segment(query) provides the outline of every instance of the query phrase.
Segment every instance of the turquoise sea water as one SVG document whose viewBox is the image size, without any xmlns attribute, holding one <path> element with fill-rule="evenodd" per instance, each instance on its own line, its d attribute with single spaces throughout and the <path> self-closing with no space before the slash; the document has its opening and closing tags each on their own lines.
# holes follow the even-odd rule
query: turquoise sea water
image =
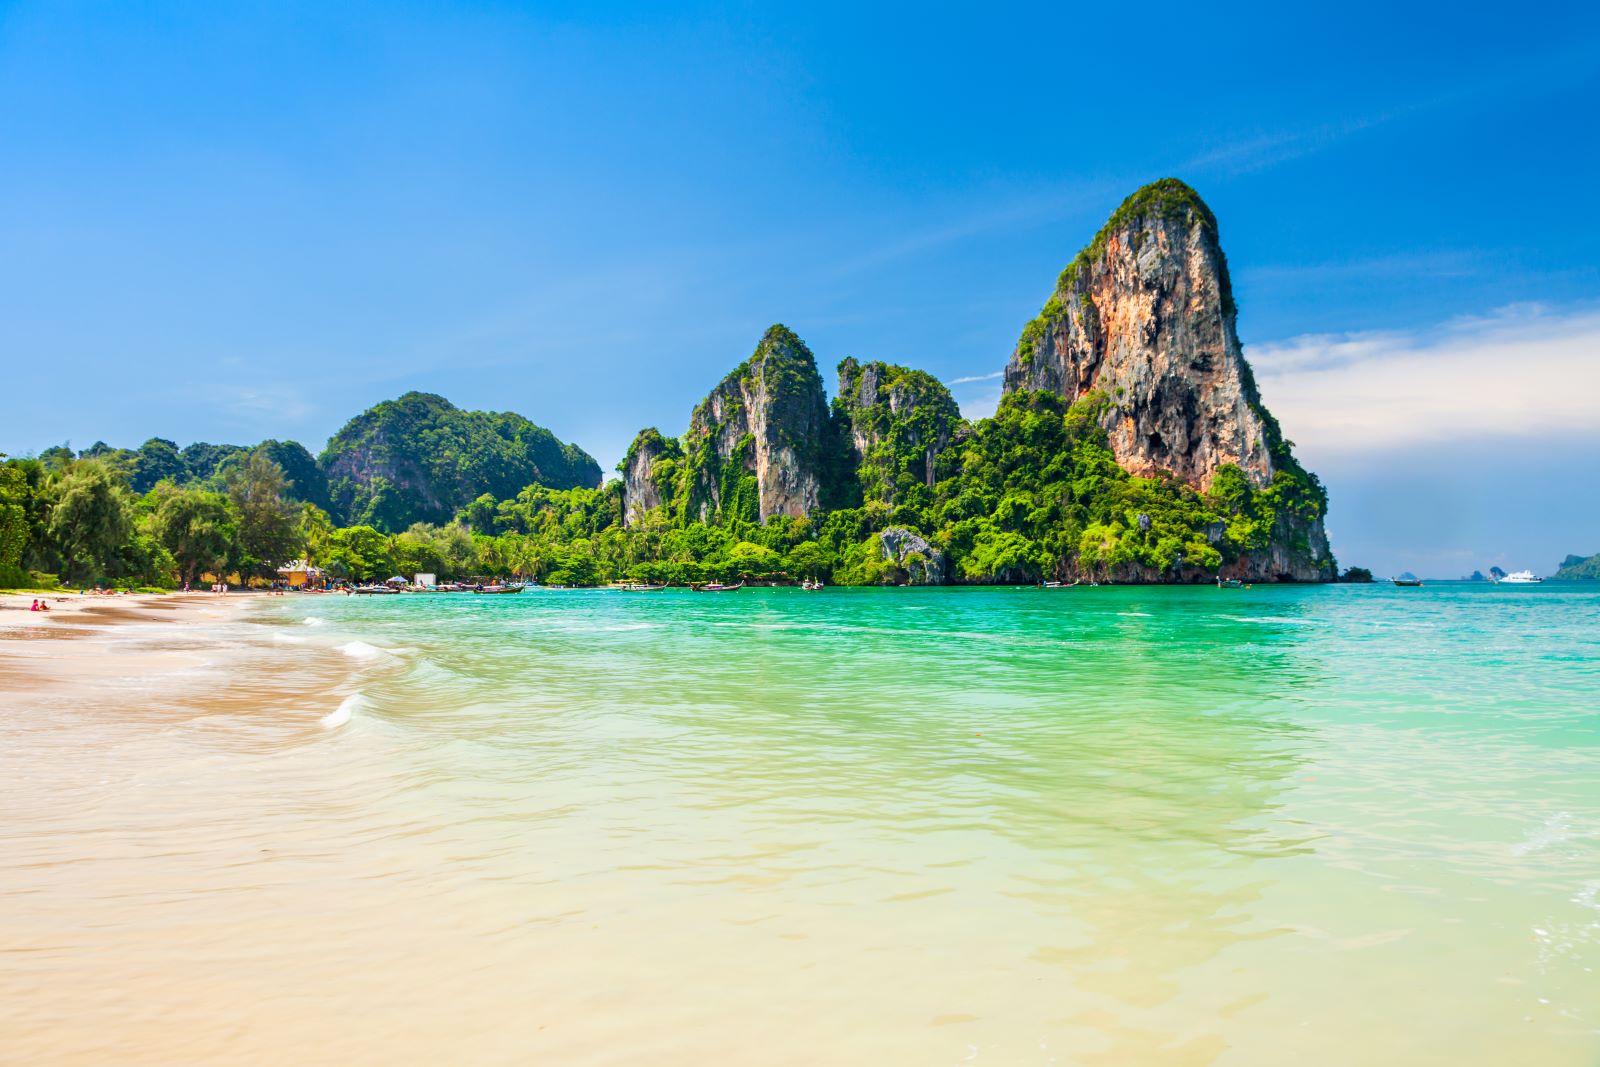
<svg viewBox="0 0 1600 1067">
<path fill-rule="evenodd" d="M 29 872 L 0 898 L 0 932 L 25 939 L 0 994 L 34 1016 L 87 1011 L 131 1063 L 224 1057 L 233 1062 L 626 1062 L 1204 1064 L 1596 1064 L 1600 1048 L 1600 589 L 1553 583 L 1521 590 L 1488 586 L 870 590 L 746 590 L 731 594 L 531 591 L 521 595 L 273 599 L 218 636 L 231 656 L 196 697 L 164 685 L 160 717 L 88 703 L 7 729 L 11 763 L 42 784 L 9 787 L 18 808 L 5 842 Z M 106 1050 L 28 1031 L 23 1047 L 64 1061 Z M 95 914 L 97 937 L 72 932 L 72 913 Z M 143 989 L 158 1008 L 119 1000 L 121 988 Z M 80 1004 L 43 980 L 78 979 Z"/>
</svg>

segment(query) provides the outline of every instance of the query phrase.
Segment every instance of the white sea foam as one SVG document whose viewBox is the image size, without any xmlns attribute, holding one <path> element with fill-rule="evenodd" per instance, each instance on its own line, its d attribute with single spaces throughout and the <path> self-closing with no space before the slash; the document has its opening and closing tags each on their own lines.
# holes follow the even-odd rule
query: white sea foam
<svg viewBox="0 0 1600 1067">
<path fill-rule="evenodd" d="M 388 654 L 386 650 L 359 640 L 355 640 L 339 646 L 338 650 L 344 653 L 349 658 L 360 660 L 371 660 L 380 658 Z"/>
<path fill-rule="evenodd" d="M 300 636 L 279 632 L 274 632 L 273 637 L 274 643 L 281 644 L 285 644 L 298 645 L 307 643 L 307 638 Z"/>
<path fill-rule="evenodd" d="M 302 624 L 310 626 L 317 626 L 324 625 L 325 621 L 319 617 L 311 616 L 303 619 Z"/>
<path fill-rule="evenodd" d="M 1547 818 L 1542 825 L 1529 831 L 1521 842 L 1512 848 L 1513 854 L 1524 855 L 1541 851 L 1554 845 L 1559 845 L 1578 837 L 1587 836 L 1573 831 L 1571 814 L 1566 811 L 1558 811 Z"/>
<path fill-rule="evenodd" d="M 348 696 L 339 704 L 337 708 L 320 719 L 321 725 L 328 729 L 334 729 L 344 725 L 349 722 L 357 710 L 365 705 L 365 699 L 361 693 L 355 693 Z"/>
</svg>

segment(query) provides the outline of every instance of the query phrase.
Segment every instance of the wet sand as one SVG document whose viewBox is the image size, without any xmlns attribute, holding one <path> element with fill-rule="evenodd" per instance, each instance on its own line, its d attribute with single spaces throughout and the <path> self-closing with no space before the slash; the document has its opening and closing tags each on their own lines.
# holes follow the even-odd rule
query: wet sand
<svg viewBox="0 0 1600 1067">
<path fill-rule="evenodd" d="M 35 696 L 67 690 L 86 682 L 186 665 L 184 661 L 197 659 L 196 650 L 174 647 L 153 656 L 147 644 L 135 649 L 122 640 L 136 632 L 142 637 L 179 636 L 193 627 L 236 618 L 251 603 L 265 598 L 260 594 L 227 594 L 192 593 L 107 595 L 4 593 L 0 595 L 0 694 L 22 686 Z M 50 611 L 36 613 L 29 608 L 34 599 L 47 601 Z"/>
</svg>

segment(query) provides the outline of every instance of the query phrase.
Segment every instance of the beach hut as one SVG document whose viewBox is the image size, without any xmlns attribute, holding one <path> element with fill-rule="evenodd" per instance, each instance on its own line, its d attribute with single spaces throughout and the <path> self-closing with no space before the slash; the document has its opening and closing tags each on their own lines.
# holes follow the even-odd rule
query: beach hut
<svg viewBox="0 0 1600 1067">
<path fill-rule="evenodd" d="M 322 569 L 312 565 L 307 561 L 302 559 L 278 567 L 277 572 L 283 579 L 289 588 L 296 589 L 320 584 L 323 574 Z"/>
</svg>

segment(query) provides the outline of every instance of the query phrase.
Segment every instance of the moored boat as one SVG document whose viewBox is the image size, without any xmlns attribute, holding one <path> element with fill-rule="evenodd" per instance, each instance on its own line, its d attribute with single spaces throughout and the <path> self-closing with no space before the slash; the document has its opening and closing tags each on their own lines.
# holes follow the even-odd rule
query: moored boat
<svg viewBox="0 0 1600 1067">
<path fill-rule="evenodd" d="M 502 585 L 498 584 L 478 587 L 471 591 L 477 594 L 517 594 L 523 592 L 523 587 L 519 585 Z"/>
<path fill-rule="evenodd" d="M 1225 578 L 1218 577 L 1216 583 L 1218 588 L 1236 589 L 1244 586 L 1243 580 L 1236 578 Z"/>
<path fill-rule="evenodd" d="M 1398 587 L 1419 587 L 1423 586 L 1423 580 L 1407 573 L 1391 579 L 1392 583 Z"/>
<path fill-rule="evenodd" d="M 352 592 L 357 595 L 398 595 L 401 591 L 400 589 L 382 585 L 374 586 L 358 586 L 353 588 Z"/>
<path fill-rule="evenodd" d="M 1530 570 L 1523 570 L 1506 575 L 1498 580 L 1498 584 L 1511 584 L 1515 585 L 1526 584 L 1541 584 L 1544 578 L 1534 575 Z"/>
<path fill-rule="evenodd" d="M 650 584 L 630 583 L 620 587 L 620 591 L 631 592 L 649 592 L 662 591 L 669 587 L 664 584 Z"/>
<path fill-rule="evenodd" d="M 721 592 L 736 591 L 745 587 L 742 581 L 735 584 L 728 584 L 713 582 L 699 587 L 698 591 L 717 592 Z"/>
</svg>

